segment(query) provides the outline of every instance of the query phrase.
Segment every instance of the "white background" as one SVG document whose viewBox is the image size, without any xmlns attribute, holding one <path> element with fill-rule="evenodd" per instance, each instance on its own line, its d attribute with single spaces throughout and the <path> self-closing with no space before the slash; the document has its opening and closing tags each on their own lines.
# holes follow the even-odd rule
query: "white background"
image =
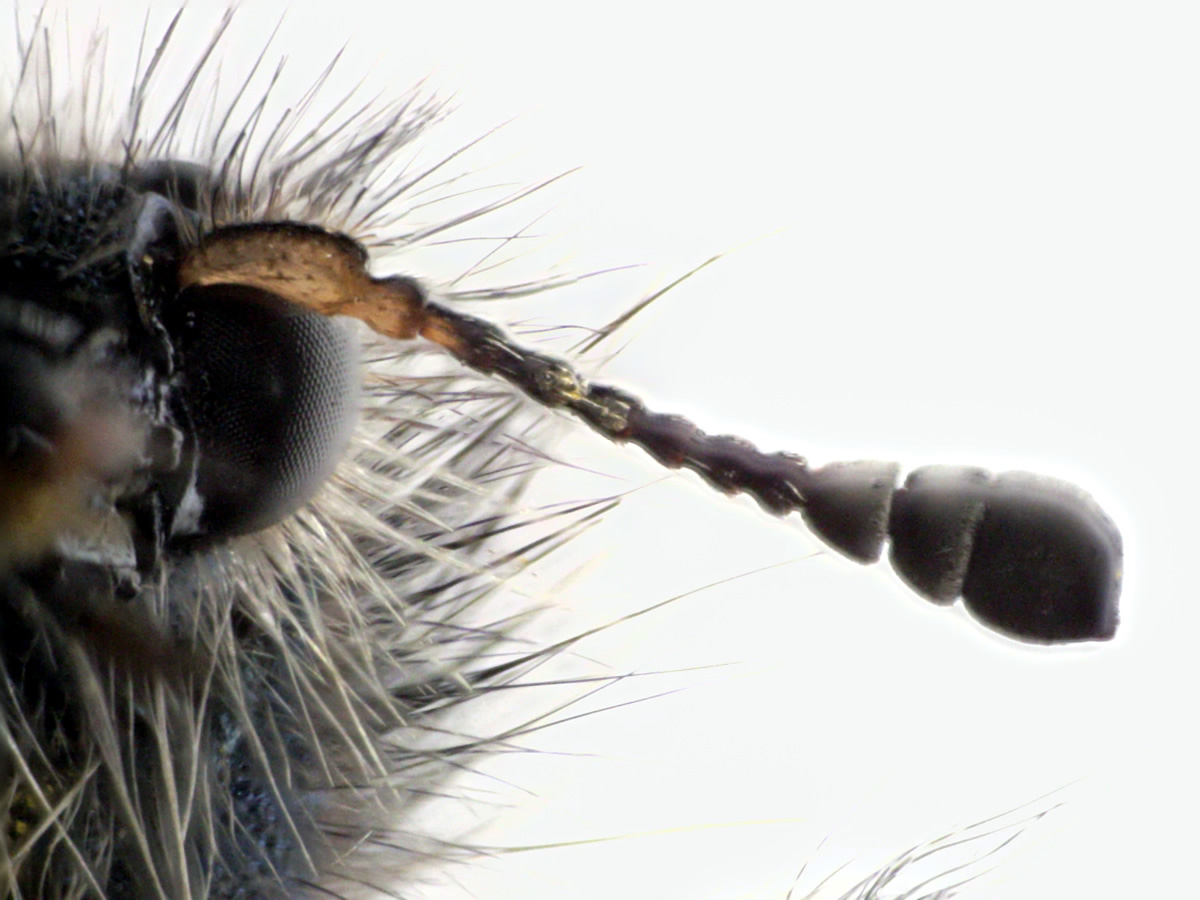
<svg viewBox="0 0 1200 900">
<path fill-rule="evenodd" d="M 633 322 L 603 376 L 703 425 L 821 461 L 862 457 L 1028 469 L 1072 480 L 1091 490 L 1122 528 L 1127 560 L 1121 631 L 1113 643 L 1064 649 L 1026 648 L 984 632 L 960 611 L 931 608 L 898 585 L 883 566 L 867 571 L 821 550 L 797 522 L 769 521 L 749 503 L 707 495 L 688 475 L 663 478 L 634 451 L 614 452 L 588 435 L 572 435 L 558 455 L 611 478 L 543 481 L 536 503 L 636 490 L 605 524 L 573 545 L 571 563 L 594 563 L 563 595 L 563 622 L 596 622 L 705 585 L 714 586 L 591 642 L 583 651 L 621 673 L 731 662 L 733 666 L 623 685 L 611 701 L 687 686 L 681 692 L 541 733 L 526 742 L 548 753 L 496 762 L 495 774 L 529 793 L 481 840 L 510 846 L 628 835 L 613 842 L 496 856 L 431 895 L 453 897 L 783 898 L 806 859 L 800 895 L 848 859 L 862 871 L 912 844 L 1058 790 L 1066 806 L 1029 830 L 965 896 L 991 898 L 1178 896 L 1195 890 L 1197 615 L 1194 438 L 1200 83 L 1194 4 L 1085 2 L 736 4 L 718 13 L 679 4 L 380 4 L 294 4 L 276 43 L 302 85 L 350 38 L 346 71 L 384 94 L 423 77 L 462 107 L 455 126 L 467 135 L 515 117 L 481 159 L 517 181 L 585 167 L 520 214 L 542 236 L 535 251 L 570 272 L 646 262 L 556 301 L 542 322 L 598 324 L 714 253 L 727 254 Z M 261 44 L 280 7 L 245 4 L 238 39 Z M 197 45 L 213 16 L 196 9 Z"/>
</svg>

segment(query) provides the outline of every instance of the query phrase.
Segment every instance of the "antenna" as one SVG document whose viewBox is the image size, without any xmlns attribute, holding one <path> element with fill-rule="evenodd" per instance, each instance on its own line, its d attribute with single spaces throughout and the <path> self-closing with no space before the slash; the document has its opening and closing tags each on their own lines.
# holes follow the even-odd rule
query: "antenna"
<svg viewBox="0 0 1200 900">
<path fill-rule="evenodd" d="M 914 591 L 935 603 L 948 606 L 960 597 L 969 611 L 990 628 L 1022 641 L 1053 643 L 1110 639 L 1116 632 L 1122 568 L 1122 541 L 1114 524 L 1087 493 L 1065 482 L 1022 472 L 995 474 L 972 467 L 933 466 L 916 469 L 897 487 L 898 464 L 861 460 L 810 468 L 803 457 L 788 452 L 764 453 L 740 437 L 708 434 L 683 417 L 654 412 L 623 390 L 588 382 L 566 361 L 521 347 L 496 326 L 429 301 L 419 283 L 408 277 L 373 278 L 367 270 L 367 251 L 350 238 L 312 226 L 285 222 L 245 224 L 216 229 L 187 253 L 180 266 L 180 289 L 218 297 L 227 286 L 255 287 L 327 315 L 350 315 L 392 339 L 429 339 L 478 372 L 504 379 L 546 407 L 567 411 L 613 442 L 637 444 L 665 467 L 689 469 L 723 494 L 747 493 L 768 513 L 781 517 L 797 511 L 820 538 L 847 557 L 864 564 L 878 562 L 888 541 L 893 568 Z"/>
</svg>

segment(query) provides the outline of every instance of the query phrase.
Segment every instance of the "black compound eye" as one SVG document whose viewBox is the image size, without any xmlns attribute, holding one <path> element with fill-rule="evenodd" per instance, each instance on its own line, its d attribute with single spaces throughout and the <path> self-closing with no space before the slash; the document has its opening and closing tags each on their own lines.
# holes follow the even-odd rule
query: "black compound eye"
<svg viewBox="0 0 1200 900">
<path fill-rule="evenodd" d="M 356 418 L 359 383 L 357 341 L 341 323 L 258 288 L 242 285 L 220 284 L 186 288 L 173 302 L 165 321 L 178 351 L 182 396 L 194 432 L 197 460 L 194 510 L 183 509 L 176 522 L 176 533 L 215 537 L 248 533 L 272 525 L 307 502 L 340 460 Z"/>
</svg>

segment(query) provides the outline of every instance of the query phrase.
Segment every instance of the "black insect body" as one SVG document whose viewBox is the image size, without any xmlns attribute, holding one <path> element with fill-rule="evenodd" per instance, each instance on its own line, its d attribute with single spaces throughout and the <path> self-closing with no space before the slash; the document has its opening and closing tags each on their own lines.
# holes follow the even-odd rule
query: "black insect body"
<svg viewBox="0 0 1200 900">
<path fill-rule="evenodd" d="M 506 522 L 508 490 L 475 491 L 508 465 L 523 470 L 519 451 L 498 448 L 492 434 L 520 422 L 520 401 L 502 393 L 493 410 L 448 436 L 425 428 L 469 375 L 454 368 L 419 410 L 396 413 L 406 367 L 434 344 L 489 380 L 505 379 L 539 404 L 569 412 L 612 440 L 636 444 L 666 466 L 689 468 L 724 493 L 747 493 L 773 515 L 799 512 L 818 535 L 853 560 L 875 562 L 889 540 L 892 566 L 917 592 L 939 604 L 963 599 L 976 618 L 1008 635 L 1043 643 L 1108 639 L 1116 630 L 1122 544 L 1114 526 L 1086 494 L 1059 481 L 941 466 L 916 470 L 898 487 L 896 465 L 871 462 L 810 468 L 797 455 L 763 453 L 737 438 L 708 435 L 684 419 L 651 412 L 625 391 L 589 383 L 564 360 L 522 348 L 499 329 L 434 300 L 412 273 L 372 276 L 365 246 L 323 223 L 330 196 L 391 197 L 395 185 L 370 183 L 373 164 L 405 146 L 436 111 L 410 105 L 373 120 L 370 141 L 359 141 L 354 118 L 324 136 L 336 150 L 311 172 L 312 137 L 267 147 L 259 166 L 246 167 L 242 141 L 201 167 L 174 154 L 170 120 L 148 140 L 137 130 L 100 162 L 42 133 L 19 133 L 0 157 L 0 579 L 2 677 L 0 894 L 13 897 L 204 900 L 306 896 L 372 896 L 404 881 L 407 869 L 460 853 L 451 842 L 409 834 L 408 817 L 488 740 L 439 731 L 446 712 L 506 685 L 555 648 L 494 656 L 508 639 L 502 627 L 472 625 L 468 613 L 502 581 L 502 566 L 475 562 L 473 550 Z M 358 318 L 378 333 L 368 352 L 386 360 L 363 383 L 358 334 L 336 315 Z M 299 208 L 278 203 L 282 184 L 304 196 Z M 135 93 L 134 123 L 150 82 L 149 72 Z M 24 49 L 31 79 L 39 63 L 31 44 Z M 354 199 L 333 220 L 354 221 Z"/>
</svg>

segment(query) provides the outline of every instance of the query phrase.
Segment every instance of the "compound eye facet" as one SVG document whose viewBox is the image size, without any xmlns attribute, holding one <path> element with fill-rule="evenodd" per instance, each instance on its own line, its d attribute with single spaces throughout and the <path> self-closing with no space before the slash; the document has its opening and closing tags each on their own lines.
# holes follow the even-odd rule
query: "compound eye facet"
<svg viewBox="0 0 1200 900">
<path fill-rule="evenodd" d="M 245 285 L 217 284 L 188 287 L 175 298 L 165 319 L 179 356 L 180 387 L 195 438 L 197 462 L 195 484 L 199 513 L 184 532 L 205 538 L 249 533 L 274 524 L 306 503 L 331 473 L 344 452 L 357 416 L 359 381 L 357 340 L 344 324 L 261 289 Z"/>
</svg>

